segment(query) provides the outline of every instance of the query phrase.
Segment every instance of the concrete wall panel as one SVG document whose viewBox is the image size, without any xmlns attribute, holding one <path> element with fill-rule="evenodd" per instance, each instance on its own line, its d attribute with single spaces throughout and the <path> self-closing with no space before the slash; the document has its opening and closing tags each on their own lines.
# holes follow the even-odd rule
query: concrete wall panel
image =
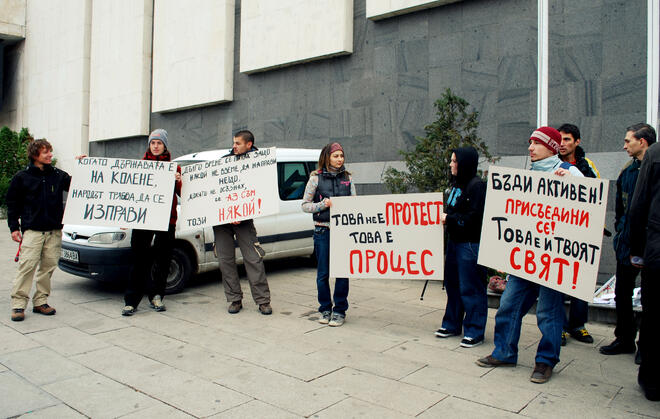
<svg viewBox="0 0 660 419">
<path fill-rule="evenodd" d="M 26 5 L 26 0 L 0 0 L 0 39 L 13 40 L 19 40 L 25 38 Z"/>
<path fill-rule="evenodd" d="M 250 73 L 333 56 L 353 53 L 353 0 L 277 0 L 242 0 L 241 6 L 240 65 L 240 72 Z"/>
<path fill-rule="evenodd" d="M 233 100 L 235 4 L 234 0 L 199 0 L 182 2 L 178 0 L 156 0 L 154 6 L 153 82 L 152 89 L 152 112 L 160 112 L 178 110 Z"/>
<path fill-rule="evenodd" d="M 89 141 L 95 141 L 149 134 L 150 115 L 151 59 L 151 48 L 153 5 L 153 0 L 94 0 L 92 12 L 91 58 L 90 69 L 90 108 Z"/>
<path fill-rule="evenodd" d="M 456 2 L 461 0 L 366 0 L 366 18 L 373 20 L 377 20 L 397 15 L 403 14 Z"/>
<path fill-rule="evenodd" d="M 36 138 L 45 137 L 53 144 L 58 165 L 66 170 L 72 166 L 75 155 L 87 151 L 89 104 L 89 76 L 91 20 L 91 0 L 63 0 L 55 2 L 48 0 L 30 0 L 27 4 L 26 36 L 24 52 L 24 64 L 23 125 L 29 128 Z"/>
</svg>

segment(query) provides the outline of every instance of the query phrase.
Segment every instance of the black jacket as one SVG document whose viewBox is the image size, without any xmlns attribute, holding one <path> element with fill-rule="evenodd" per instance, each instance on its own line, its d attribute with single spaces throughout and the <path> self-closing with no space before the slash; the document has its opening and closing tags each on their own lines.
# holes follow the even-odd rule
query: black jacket
<svg viewBox="0 0 660 419">
<path fill-rule="evenodd" d="M 228 152 L 227 154 L 222 156 L 224 159 L 224 157 L 235 156 L 238 158 L 242 158 L 240 157 L 250 152 L 258 150 L 258 148 L 257 147 L 253 145 L 250 150 L 249 150 L 245 153 L 238 155 L 234 153 L 233 148 L 229 150 L 229 154 Z"/>
<path fill-rule="evenodd" d="M 20 171 L 13 177 L 8 190 L 6 199 L 8 209 L 7 214 L 10 231 L 16 231 L 20 229 L 23 232 L 27 230 L 45 231 L 61 229 L 64 210 L 64 192 L 69 190 L 71 178 L 67 173 L 50 165 L 45 165 L 43 171 L 31 163 L 27 169 Z"/>
<path fill-rule="evenodd" d="M 465 147 L 454 150 L 457 160 L 457 176 L 453 177 L 453 186 L 448 194 L 444 198 L 447 215 L 446 220 L 447 231 L 450 239 L 454 242 L 465 242 L 478 243 L 480 239 L 486 192 L 486 183 L 477 175 L 478 153 L 473 147 Z"/>
<path fill-rule="evenodd" d="M 652 145 L 646 152 L 640 170 L 629 211 L 630 223 L 630 255 L 635 256 L 642 256 L 644 260 L 644 265 L 653 268 L 660 268 L 660 180 L 660 146 Z"/>
<path fill-rule="evenodd" d="M 351 181 L 343 166 L 339 171 L 334 173 L 323 169 L 312 174 L 318 175 L 318 185 L 314 195 L 313 202 L 320 202 L 324 200 L 322 199 L 340 196 L 351 196 Z M 319 212 L 313 213 L 313 217 L 314 221 L 325 222 L 330 222 L 330 212 L 329 207 Z"/>
<path fill-rule="evenodd" d="M 585 154 L 583 150 L 580 146 L 576 146 L 575 154 L 576 160 L 575 165 L 585 177 L 593 178 L 597 177 L 589 163 L 585 158 Z"/>
</svg>

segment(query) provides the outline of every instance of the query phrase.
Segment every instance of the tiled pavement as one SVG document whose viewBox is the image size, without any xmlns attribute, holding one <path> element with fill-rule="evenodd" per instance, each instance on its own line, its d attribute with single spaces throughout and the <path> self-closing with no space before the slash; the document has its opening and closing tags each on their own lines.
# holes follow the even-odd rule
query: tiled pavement
<svg viewBox="0 0 660 419">
<path fill-rule="evenodd" d="M 27 312 L 26 321 L 17 324 L 9 320 L 9 295 L 15 269 L 15 249 L 5 225 L 0 230 L 0 266 L 4 273 L 0 286 L 6 314 L 0 317 L 0 418 L 17 416 L 53 418 L 94 417 L 155 418 L 186 417 L 247 418 L 347 418 L 351 417 L 396 418 L 509 417 L 660 418 L 660 404 L 646 401 L 636 383 L 636 370 L 632 355 L 605 357 L 596 348 L 612 339 L 613 327 L 600 324 L 587 325 L 596 340 L 592 346 L 569 339 L 552 380 L 543 386 L 529 382 L 535 349 L 540 336 L 533 316 L 526 316 L 521 341 L 520 363 L 517 368 L 486 369 L 476 366 L 474 360 L 491 352 L 494 310 L 490 310 L 486 344 L 471 349 L 459 348 L 459 338 L 437 339 L 432 333 L 440 324 L 446 297 L 440 284 L 430 284 L 423 302 L 419 298 L 422 282 L 390 280 L 351 280 L 350 303 L 346 325 L 336 329 L 317 324 L 315 270 L 298 260 L 268 266 L 274 313 L 271 317 L 260 315 L 251 300 L 247 283 L 243 282 L 245 308 L 238 315 L 227 314 L 221 284 L 209 274 L 180 294 L 166 297 L 167 312 L 154 313 L 144 300 L 136 316 L 121 317 L 122 292 L 57 270 L 50 302 L 59 311 L 53 318 Z"/>
</svg>

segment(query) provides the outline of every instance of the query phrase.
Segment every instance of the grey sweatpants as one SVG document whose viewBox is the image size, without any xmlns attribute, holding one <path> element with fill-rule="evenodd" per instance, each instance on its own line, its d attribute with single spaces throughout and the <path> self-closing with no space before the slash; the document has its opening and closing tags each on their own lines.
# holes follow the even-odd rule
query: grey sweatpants
<svg viewBox="0 0 660 419">
<path fill-rule="evenodd" d="M 225 294 L 228 302 L 240 301 L 243 297 L 236 265 L 234 239 L 236 237 L 243 259 L 253 298 L 256 304 L 270 303 L 270 293 L 263 261 L 265 254 L 258 241 L 256 231 L 253 220 L 246 220 L 238 224 L 226 224 L 214 226 L 214 230 L 216 250 L 220 267 Z"/>
</svg>

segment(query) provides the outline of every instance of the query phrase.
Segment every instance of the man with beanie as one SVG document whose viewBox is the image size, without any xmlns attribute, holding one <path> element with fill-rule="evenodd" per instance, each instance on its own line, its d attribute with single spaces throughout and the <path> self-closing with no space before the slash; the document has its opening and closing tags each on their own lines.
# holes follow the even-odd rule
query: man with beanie
<svg viewBox="0 0 660 419">
<path fill-rule="evenodd" d="M 215 244 L 221 272 L 223 285 L 227 300 L 230 304 L 228 310 L 229 314 L 237 314 L 242 308 L 242 293 L 235 258 L 235 240 L 237 241 L 242 255 L 253 298 L 261 314 L 268 315 L 272 314 L 272 309 L 270 303 L 270 293 L 265 271 L 263 260 L 265 252 L 258 241 L 253 219 L 214 226 Z M 234 156 L 238 159 L 248 152 L 258 150 L 254 145 L 254 136 L 250 131 L 244 130 L 236 133 L 233 138 L 232 151 L 223 157 Z"/>
<path fill-rule="evenodd" d="M 51 277 L 60 257 L 62 233 L 62 219 L 64 211 L 64 192 L 69 190 L 71 178 L 67 173 L 52 166 L 53 148 L 47 140 L 39 139 L 30 143 L 27 150 L 30 163 L 28 168 L 19 172 L 12 178 L 6 197 L 8 222 L 12 239 L 19 243 L 20 260 L 11 295 L 12 321 L 20 321 L 24 319 L 33 279 L 36 279 L 36 290 L 32 298 L 33 312 L 45 315 L 54 315 L 57 311 L 46 303 L 51 291 Z"/>
<path fill-rule="evenodd" d="M 515 276 L 511 275 L 500 301 L 500 305 L 495 318 L 495 334 L 494 338 L 495 348 L 491 354 L 476 361 L 479 366 L 485 367 L 516 366 L 518 356 L 518 345 L 523 317 L 537 301 L 536 313 L 538 326 L 542 334 L 537 350 L 534 369 L 530 379 L 534 383 L 546 383 L 550 378 L 554 367 L 559 361 L 562 333 L 565 315 L 563 305 L 564 294 L 560 292 Z M 583 177 L 582 173 L 575 167 L 562 168 L 562 162 L 557 155 L 560 149 L 561 135 L 556 129 L 549 127 L 540 127 L 531 134 L 528 149 L 531 161 L 531 170 L 536 171 L 551 172 L 561 176 L 570 175 Z"/>
<path fill-rule="evenodd" d="M 629 212 L 630 219 L 635 221 L 631 226 L 630 231 L 631 255 L 630 259 L 632 264 L 641 269 L 642 318 L 640 328 L 639 351 L 641 355 L 641 363 L 638 375 L 638 382 L 648 400 L 655 401 L 660 401 L 660 363 L 657 356 L 658 347 L 657 326 L 660 322 L 660 307 L 652 299 L 660 294 L 660 217 L 660 152 L 660 146 L 653 145 L 656 141 L 656 131 L 650 126 L 645 124 L 642 128 L 635 131 L 635 137 L 645 139 L 649 146 L 641 165 Z"/>
<path fill-rule="evenodd" d="M 561 135 L 561 142 L 559 152 L 559 156 L 562 161 L 570 164 L 578 168 L 585 177 L 596 178 L 600 178 L 599 173 L 594 163 L 589 159 L 585 157 L 585 153 L 580 146 L 581 140 L 581 136 L 579 128 L 572 124 L 564 124 L 557 129 Z M 569 334 L 575 339 L 581 342 L 591 344 L 594 340 L 587 330 L 585 325 L 588 319 L 588 303 L 575 297 L 569 297 L 570 305 L 569 313 L 565 321 L 564 330 L 562 334 L 562 347 L 567 343 L 566 336 Z"/>
<path fill-rule="evenodd" d="M 600 347 L 600 353 L 607 355 L 615 355 L 635 352 L 635 338 L 637 333 L 632 304 L 632 298 L 637 276 L 640 272 L 640 268 L 631 263 L 631 241 L 630 232 L 633 224 L 645 222 L 638 219 L 634 219 L 630 216 L 629 212 L 642 160 L 648 147 L 656 141 L 655 130 L 647 124 L 641 123 L 627 128 L 623 147 L 631 158 L 624 166 L 617 178 L 615 204 L 615 234 L 613 242 L 617 262 L 616 273 L 615 298 L 617 319 L 614 334 L 616 339 L 608 345 Z M 635 363 L 641 362 L 641 354 L 638 350 Z"/>
</svg>

